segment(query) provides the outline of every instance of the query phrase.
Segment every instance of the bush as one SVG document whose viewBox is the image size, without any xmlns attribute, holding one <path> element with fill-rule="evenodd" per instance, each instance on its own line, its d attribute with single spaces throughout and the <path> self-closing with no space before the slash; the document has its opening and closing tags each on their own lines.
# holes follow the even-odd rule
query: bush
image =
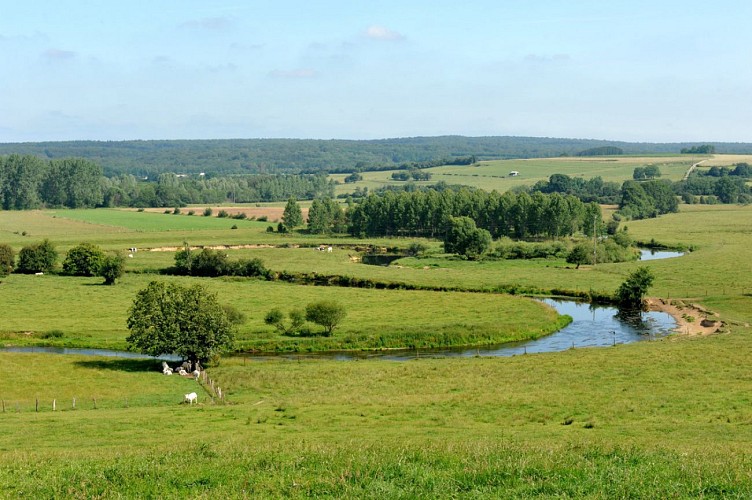
<svg viewBox="0 0 752 500">
<path fill-rule="evenodd" d="M 57 262 L 58 254 L 53 245 L 49 240 L 45 239 L 41 243 L 23 247 L 19 253 L 18 263 L 16 271 L 20 273 L 31 274 L 39 272 L 53 272 Z"/>
<path fill-rule="evenodd" d="M 415 257 L 419 256 L 423 254 L 428 250 L 428 246 L 421 242 L 413 242 L 408 245 L 406 252 L 408 256 Z"/>
<path fill-rule="evenodd" d="M 206 207 L 203 212 L 203 216 L 208 217 L 212 216 L 213 212 L 212 208 Z"/>
<path fill-rule="evenodd" d="M 284 324 L 284 314 L 280 308 L 274 308 L 267 312 L 264 318 L 264 322 L 269 325 L 273 326 L 281 333 L 286 333 L 286 328 Z"/>
<path fill-rule="evenodd" d="M 6 276 L 12 272 L 14 268 L 15 262 L 15 253 L 10 245 L 4 244 L 0 244 L 0 277 Z"/>
<path fill-rule="evenodd" d="M 245 323 L 247 319 L 246 315 L 242 311 L 238 310 L 235 306 L 228 304 L 223 304 L 222 307 L 227 317 L 231 324 L 236 325 L 241 325 Z"/>
<path fill-rule="evenodd" d="M 247 216 L 244 212 L 240 212 L 236 214 L 234 214 L 230 217 L 237 220 L 243 220 L 247 218 Z"/>
<path fill-rule="evenodd" d="M 217 217 L 221 218 L 225 218 L 229 217 L 229 213 L 225 210 L 223 209 L 218 212 Z"/>
<path fill-rule="evenodd" d="M 103 257 L 98 273 L 98 275 L 104 278 L 104 285 L 114 285 L 117 279 L 121 278 L 125 270 L 125 258 L 122 253 L 118 252 Z"/>
<path fill-rule="evenodd" d="M 64 274 L 72 276 L 95 276 L 99 274 L 105 255 L 99 246 L 89 243 L 82 243 L 77 246 L 70 249 L 67 253 L 62 265 Z"/>
<path fill-rule="evenodd" d="M 181 213 L 181 209 L 179 207 L 175 207 L 172 212 L 175 215 L 179 215 Z"/>
<path fill-rule="evenodd" d="M 644 298 L 648 290 L 652 285 L 654 280 L 654 276 L 651 270 L 646 267 L 640 267 L 629 275 L 627 279 L 619 287 L 616 292 L 616 298 L 620 306 L 630 309 L 642 309 Z"/>
<path fill-rule="evenodd" d="M 305 319 L 324 327 L 324 336 L 331 336 L 333 329 L 346 317 L 346 310 L 342 305 L 335 301 L 330 301 L 326 300 L 308 304 L 306 307 Z"/>
</svg>

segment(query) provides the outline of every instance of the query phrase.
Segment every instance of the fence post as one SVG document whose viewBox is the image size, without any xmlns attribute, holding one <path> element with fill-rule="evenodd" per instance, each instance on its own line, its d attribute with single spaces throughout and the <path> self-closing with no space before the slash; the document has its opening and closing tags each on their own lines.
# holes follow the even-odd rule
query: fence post
<svg viewBox="0 0 752 500">
<path fill-rule="evenodd" d="M 75 410 L 76 408 L 76 399 L 77 398 L 73 397 L 72 402 L 72 409 Z"/>
<path fill-rule="evenodd" d="M 93 408 L 96 409 L 97 409 L 96 400 L 96 398 L 92 398 L 93 400 Z"/>
<path fill-rule="evenodd" d="M 2 412 L 5 413 L 5 404 L 3 399 L 2 402 Z"/>
<path fill-rule="evenodd" d="M 35 411 L 38 412 L 39 410 L 39 401 L 37 397 L 35 400 Z"/>
<path fill-rule="evenodd" d="M 56 399 L 53 399 L 52 406 L 52 410 L 55 411 L 56 411 Z"/>
</svg>

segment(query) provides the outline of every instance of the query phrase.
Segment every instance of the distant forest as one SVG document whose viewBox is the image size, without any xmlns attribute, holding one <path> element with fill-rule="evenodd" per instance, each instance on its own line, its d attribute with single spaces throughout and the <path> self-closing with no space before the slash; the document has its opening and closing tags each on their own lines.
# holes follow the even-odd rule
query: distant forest
<svg viewBox="0 0 752 500">
<path fill-rule="evenodd" d="M 423 163 L 473 157 L 478 160 L 588 155 L 594 150 L 621 151 L 625 154 L 678 153 L 703 146 L 696 143 L 634 143 L 597 140 L 521 137 L 484 137 L 440 136 L 356 141 L 352 140 L 250 139 L 216 140 L 121 141 L 79 141 L 0 144 L 0 156 L 13 154 L 32 155 L 48 160 L 76 157 L 85 159 L 102 166 L 104 175 L 110 177 L 128 174 L 141 178 L 157 179 L 160 173 L 192 174 L 205 173 L 207 177 L 241 174 L 345 173 L 396 168 L 410 168 Z M 711 145 L 717 153 L 752 154 L 752 143 L 715 143 Z"/>
</svg>

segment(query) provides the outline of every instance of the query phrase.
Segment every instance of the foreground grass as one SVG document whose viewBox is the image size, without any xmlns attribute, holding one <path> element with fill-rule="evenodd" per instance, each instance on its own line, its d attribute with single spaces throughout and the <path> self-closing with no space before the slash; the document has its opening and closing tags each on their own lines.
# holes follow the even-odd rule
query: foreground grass
<svg viewBox="0 0 752 500">
<path fill-rule="evenodd" d="M 2 496 L 168 496 L 190 491 L 195 497 L 262 496 L 454 497 L 459 496 L 640 498 L 705 496 L 744 498 L 752 494 L 752 380 L 745 365 L 752 332 L 740 328 L 731 334 L 702 338 L 680 338 L 606 348 L 507 358 L 425 359 L 406 362 L 262 361 L 228 358 L 209 372 L 228 393 L 229 405 L 212 405 L 205 400 L 192 409 L 173 400 L 159 408 L 148 405 L 36 413 L 29 411 L 0 413 L 0 480 Z M 152 371 L 142 372 L 116 369 L 117 360 L 96 359 L 98 367 L 88 366 L 92 376 L 111 363 L 113 383 L 130 395 L 149 379 L 161 385 L 184 382 Z M 70 358 L 51 355 L 39 360 L 56 370 L 58 388 L 100 386 L 95 377 L 65 372 Z M 30 393 L 44 382 L 32 363 L 21 363 L 5 378 L 8 385 L 24 384 Z M 157 390 L 182 397 L 182 386 Z M 15 432 L 19 427 L 35 430 L 30 433 Z"/>
</svg>

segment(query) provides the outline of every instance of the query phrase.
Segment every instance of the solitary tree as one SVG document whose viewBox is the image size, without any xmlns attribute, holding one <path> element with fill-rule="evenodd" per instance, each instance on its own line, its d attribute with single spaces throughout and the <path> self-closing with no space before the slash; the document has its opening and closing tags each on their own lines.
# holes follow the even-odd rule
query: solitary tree
<svg viewBox="0 0 752 500">
<path fill-rule="evenodd" d="M 567 263 L 576 264 L 576 269 L 578 269 L 581 264 L 587 264 L 592 263 L 592 247 L 588 244 L 584 243 L 580 243 L 575 245 L 569 253 L 566 258 Z"/>
<path fill-rule="evenodd" d="M 299 226 L 303 226 L 303 220 L 301 208 L 294 197 L 289 197 L 282 216 L 282 222 L 285 228 L 290 231 Z"/>
<path fill-rule="evenodd" d="M 631 273 L 625 281 L 617 288 L 616 297 L 619 305 L 628 309 L 642 309 L 644 298 L 648 290 L 652 285 L 654 280 L 654 276 L 651 270 L 646 267 L 640 267 Z"/>
<path fill-rule="evenodd" d="M 335 301 L 329 301 L 325 300 L 308 304 L 306 307 L 305 318 L 306 320 L 317 324 L 324 327 L 325 331 L 325 336 L 331 336 L 333 329 L 346 317 L 346 310 L 341 304 Z"/>
<path fill-rule="evenodd" d="M 127 338 L 127 342 L 144 354 L 155 356 L 164 354 L 175 353 L 192 362 L 205 361 L 221 351 L 231 348 L 234 341 L 234 331 L 225 311 L 217 299 L 217 295 L 208 291 L 201 285 L 185 287 L 178 284 L 152 281 L 146 288 L 138 292 L 130 309 L 127 325 L 131 333 Z"/>
</svg>

